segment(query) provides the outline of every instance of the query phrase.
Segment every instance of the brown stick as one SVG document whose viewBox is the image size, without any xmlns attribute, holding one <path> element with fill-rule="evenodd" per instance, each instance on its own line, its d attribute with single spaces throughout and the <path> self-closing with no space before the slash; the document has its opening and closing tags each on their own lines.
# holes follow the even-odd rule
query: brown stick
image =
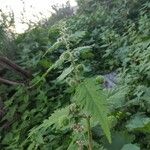
<svg viewBox="0 0 150 150">
<path fill-rule="evenodd" d="M 0 77 L 0 82 L 8 85 L 16 85 L 23 84 L 18 82 L 8 80 Z"/>
<path fill-rule="evenodd" d="M 10 67 L 17 72 L 22 74 L 25 78 L 30 78 L 32 76 L 31 73 L 30 73 L 26 71 L 16 64 L 14 63 L 10 60 L 5 57 L 1 57 L 0 55 L 0 62 L 4 64 L 5 64 Z"/>
</svg>

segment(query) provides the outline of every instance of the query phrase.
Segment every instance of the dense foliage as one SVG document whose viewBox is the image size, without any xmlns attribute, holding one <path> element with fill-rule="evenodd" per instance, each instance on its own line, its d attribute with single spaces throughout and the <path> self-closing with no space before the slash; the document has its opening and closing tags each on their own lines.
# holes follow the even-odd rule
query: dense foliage
<svg viewBox="0 0 150 150">
<path fill-rule="evenodd" d="M 0 8 L 0 55 L 5 55 L 6 57 L 6 55 L 10 57 L 13 57 L 15 54 L 15 45 L 13 41 L 14 40 L 14 36 L 15 36 L 13 32 L 12 33 L 11 28 L 15 27 L 14 26 L 14 16 L 13 12 L 8 13 L 10 14 L 5 14 Z"/>
<path fill-rule="evenodd" d="M 76 14 L 58 18 L 57 15 L 53 15 L 54 24 L 50 23 L 45 26 L 38 26 L 33 29 L 18 36 L 14 41 L 17 50 L 15 54 L 16 62 L 33 73 L 33 79 L 20 86 L 14 86 L 0 85 L 0 102 L 4 101 L 4 106 L 0 115 L 1 119 L 0 124 L 0 146 L 2 150 L 74 150 L 78 149 L 99 150 L 150 150 L 150 52 L 150 2 L 147 0 L 125 0 L 121 1 L 117 0 L 113 1 L 107 0 L 77 0 L 79 9 Z M 107 84 L 109 84 L 105 74 L 115 73 L 117 81 L 114 86 L 110 88 Z M 19 77 L 6 71 L 3 75 L 17 80 Z M 65 12 L 63 7 L 58 14 L 62 11 Z M 67 6 L 66 10 L 71 10 Z"/>
</svg>

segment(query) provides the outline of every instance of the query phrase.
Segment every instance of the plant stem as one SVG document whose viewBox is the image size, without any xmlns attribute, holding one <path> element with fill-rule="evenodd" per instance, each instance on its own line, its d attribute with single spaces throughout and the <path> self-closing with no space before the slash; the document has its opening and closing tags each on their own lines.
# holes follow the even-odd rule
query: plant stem
<svg viewBox="0 0 150 150">
<path fill-rule="evenodd" d="M 80 144 L 78 150 L 83 150 L 83 146 L 81 145 Z"/>
<path fill-rule="evenodd" d="M 88 149 L 90 150 L 94 149 L 92 147 L 92 135 L 90 123 L 90 116 L 89 116 L 85 119 L 87 119 L 87 123 L 88 137 Z"/>
</svg>

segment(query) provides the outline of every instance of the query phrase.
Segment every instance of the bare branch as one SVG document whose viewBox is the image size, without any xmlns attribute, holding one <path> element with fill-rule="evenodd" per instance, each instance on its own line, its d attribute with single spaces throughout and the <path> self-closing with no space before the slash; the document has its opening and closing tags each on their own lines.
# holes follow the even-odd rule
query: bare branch
<svg viewBox="0 0 150 150">
<path fill-rule="evenodd" d="M 23 84 L 18 82 L 8 80 L 0 77 L 0 83 L 6 84 L 9 85 L 18 85 Z"/>
<path fill-rule="evenodd" d="M 0 62 L 4 64 L 5 64 L 11 68 L 15 71 L 22 74 L 25 78 L 29 78 L 33 75 L 27 71 L 23 69 L 19 66 L 7 58 L 5 57 L 1 57 L 0 55 Z"/>
</svg>

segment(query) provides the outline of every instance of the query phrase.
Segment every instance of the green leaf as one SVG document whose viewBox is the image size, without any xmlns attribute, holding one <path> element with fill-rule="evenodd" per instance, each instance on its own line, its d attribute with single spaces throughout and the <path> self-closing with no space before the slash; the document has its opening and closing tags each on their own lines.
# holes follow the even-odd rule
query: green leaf
<svg viewBox="0 0 150 150">
<path fill-rule="evenodd" d="M 131 131 L 136 130 L 144 132 L 146 132 L 150 133 L 150 118 L 145 116 L 145 115 L 136 114 L 133 118 L 131 118 L 130 122 L 129 120 L 126 126 L 128 129 L 129 130 Z"/>
<path fill-rule="evenodd" d="M 75 42 L 80 41 L 82 40 L 82 39 L 86 34 L 86 32 L 84 31 L 79 31 L 75 32 L 75 33 L 70 35 L 69 38 L 70 41 L 77 41 Z"/>
<path fill-rule="evenodd" d="M 81 47 L 75 48 L 74 51 L 79 51 L 80 52 L 85 51 L 89 51 L 87 52 L 91 51 L 92 47 L 90 46 L 83 46 Z"/>
<path fill-rule="evenodd" d="M 122 132 L 118 132 L 112 133 L 112 143 L 111 144 L 107 141 L 104 139 L 103 138 L 104 142 L 103 140 L 104 146 L 107 150 L 121 150 L 122 147 L 126 144 L 130 143 L 134 140 L 134 136 L 128 134 L 128 133 L 124 131 Z"/>
<path fill-rule="evenodd" d="M 56 42 L 47 50 L 43 56 L 44 57 L 48 54 L 46 53 L 51 53 L 56 50 L 62 45 L 63 45 L 63 42 L 62 41 L 58 41 Z"/>
<path fill-rule="evenodd" d="M 78 146 L 76 142 L 77 141 L 77 137 L 75 136 L 74 136 L 73 135 L 72 140 L 67 149 L 68 150 L 73 150 L 78 149 Z"/>
<path fill-rule="evenodd" d="M 133 144 L 127 144 L 123 146 L 121 150 L 139 150 L 141 149 L 137 146 Z"/>
<path fill-rule="evenodd" d="M 46 128 L 50 127 L 50 125 L 54 125 L 54 127 L 56 130 L 60 130 L 60 129 L 64 130 L 64 129 L 68 128 L 66 121 L 67 121 L 69 125 L 70 116 L 69 115 L 69 106 L 61 109 L 56 110 L 49 118 L 50 119 L 45 120 L 43 123 L 43 127 Z"/>
<path fill-rule="evenodd" d="M 28 147 L 28 149 L 26 150 L 33 150 L 35 147 L 35 143 L 31 143 Z"/>
<path fill-rule="evenodd" d="M 52 62 L 50 60 L 46 59 L 42 59 L 42 61 L 41 59 L 39 63 L 42 67 L 46 68 L 50 68 L 48 67 L 52 66 Z"/>
<path fill-rule="evenodd" d="M 44 133 L 47 129 L 53 125 L 53 128 L 52 129 L 60 130 L 64 130 L 69 128 L 70 126 L 70 122 L 71 124 L 70 119 L 71 117 L 69 115 L 69 106 L 66 107 L 61 109 L 59 109 L 55 111 L 54 112 L 49 118 L 44 120 L 43 123 L 36 128 L 33 128 L 29 134 L 29 137 L 36 135 L 37 136 L 35 137 L 39 137 L 37 135 L 39 135 L 40 138 L 41 136 L 41 130 L 43 134 L 44 134 Z"/>
<path fill-rule="evenodd" d="M 110 143 L 111 141 L 111 136 L 109 126 L 109 122 L 107 116 L 108 112 L 106 100 L 106 95 L 105 97 L 104 91 L 101 90 L 99 85 L 96 82 L 94 78 L 87 78 L 89 79 L 85 79 L 82 83 L 79 84 L 77 88 L 74 96 L 73 99 L 74 100 L 83 108 L 85 109 L 88 114 L 89 112 L 94 119 L 94 120 L 99 121 L 100 124 L 103 130 L 106 135 L 106 136 Z"/>
<path fill-rule="evenodd" d="M 108 100 L 108 102 L 111 110 L 112 108 L 112 110 L 115 109 L 122 107 L 124 104 L 125 106 L 125 101 L 126 95 L 128 92 L 128 88 L 126 87 L 122 87 L 116 90 L 112 91 L 114 93 L 111 93 L 107 100 Z"/>
<path fill-rule="evenodd" d="M 66 68 L 62 73 L 57 79 L 58 82 L 60 82 L 66 78 L 73 70 L 74 69 L 73 66 L 69 66 L 71 67 Z"/>
<path fill-rule="evenodd" d="M 9 111 L 7 113 L 3 118 L 3 120 L 6 119 L 9 121 L 11 121 L 12 120 L 14 115 L 16 111 L 17 106 L 13 106 L 11 107 L 10 107 Z"/>
</svg>

